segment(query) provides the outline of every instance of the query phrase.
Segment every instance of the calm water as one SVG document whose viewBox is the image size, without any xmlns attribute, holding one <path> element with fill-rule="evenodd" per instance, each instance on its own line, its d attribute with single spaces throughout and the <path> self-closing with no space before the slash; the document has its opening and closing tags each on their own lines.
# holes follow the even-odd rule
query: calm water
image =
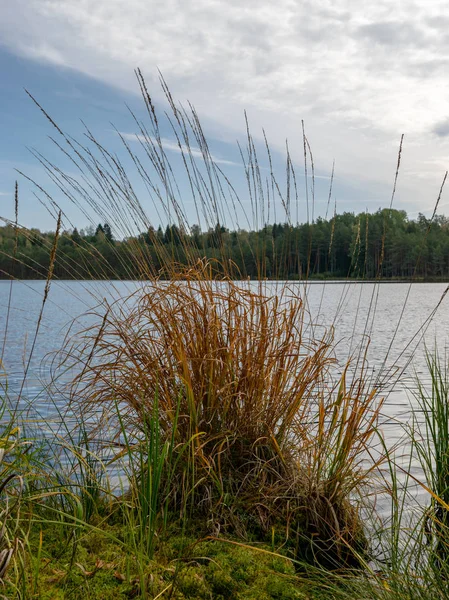
<svg viewBox="0 0 449 600">
<path fill-rule="evenodd" d="M 424 355 L 424 342 L 432 349 L 436 344 L 442 357 L 447 349 L 449 326 L 449 296 L 442 298 L 447 284 L 400 284 L 320 283 L 306 284 L 290 282 L 286 284 L 265 284 L 275 289 L 285 285 L 295 294 L 300 293 L 306 299 L 316 335 L 325 327 L 333 326 L 338 343 L 336 349 L 337 357 L 342 360 L 353 354 L 369 337 L 368 366 L 373 381 L 381 382 L 387 373 L 396 372 L 396 376 L 384 390 L 386 400 L 383 410 L 382 429 L 389 445 L 399 443 L 398 455 L 402 454 L 406 463 L 409 449 L 401 440 L 404 434 L 400 424 L 409 422 L 412 396 L 405 388 L 413 388 L 415 371 L 423 381 L 427 379 Z M 99 318 L 89 313 L 105 299 L 110 301 L 127 295 L 141 285 L 134 282 L 53 282 L 36 339 L 35 334 L 41 308 L 45 281 L 14 282 L 0 281 L 0 354 L 5 339 L 3 363 L 7 376 L 7 393 L 12 402 L 21 394 L 21 408 L 31 408 L 33 413 L 47 415 L 54 411 L 54 403 L 63 408 L 67 400 L 55 389 L 51 389 L 52 403 L 48 399 L 53 360 L 65 337 L 92 326 Z M 419 475 L 419 468 L 414 463 L 413 468 Z M 433 314 L 439 302 L 437 313 Z"/>
</svg>

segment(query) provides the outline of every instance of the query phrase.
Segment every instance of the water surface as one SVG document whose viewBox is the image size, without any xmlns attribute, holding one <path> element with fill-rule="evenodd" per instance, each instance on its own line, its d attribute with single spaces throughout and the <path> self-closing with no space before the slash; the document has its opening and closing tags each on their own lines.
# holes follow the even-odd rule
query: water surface
<svg viewBox="0 0 449 600">
<path fill-rule="evenodd" d="M 410 420 L 416 376 L 425 382 L 429 379 L 425 363 L 424 345 L 438 348 L 440 356 L 444 356 L 447 348 L 449 327 L 449 297 L 443 297 L 447 284 L 433 283 L 408 284 L 404 283 L 361 283 L 327 282 L 323 283 L 279 282 L 265 282 L 269 292 L 276 293 L 286 285 L 288 293 L 301 295 L 306 303 L 314 329 L 314 335 L 320 335 L 326 328 L 333 327 L 336 344 L 336 355 L 343 362 L 349 355 L 357 355 L 358 349 L 365 348 L 368 339 L 367 367 L 373 382 L 385 384 L 383 390 L 386 399 L 383 407 L 381 428 L 389 445 L 399 444 L 397 454 L 402 456 L 406 466 L 410 449 L 402 440 L 404 432 L 402 426 Z M 4 341 L 3 366 L 7 376 L 7 392 L 10 402 L 14 403 L 20 394 L 20 408 L 45 417 L 54 413 L 55 405 L 62 410 L 67 401 L 59 386 L 49 388 L 58 351 L 68 335 L 72 336 L 94 325 L 104 311 L 100 304 L 126 296 L 144 284 L 135 282 L 73 281 L 52 282 L 47 302 L 41 315 L 45 281 L 14 282 L 0 281 L 0 351 Z M 419 475 L 418 463 L 412 462 L 412 469 Z M 69 371 L 62 376 L 68 379 L 72 376 Z M 41 322 L 36 336 L 39 317 Z"/>
</svg>

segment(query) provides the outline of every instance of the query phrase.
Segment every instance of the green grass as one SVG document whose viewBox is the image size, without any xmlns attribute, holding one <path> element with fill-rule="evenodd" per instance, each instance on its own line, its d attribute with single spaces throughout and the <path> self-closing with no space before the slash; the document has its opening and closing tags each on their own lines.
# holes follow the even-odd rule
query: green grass
<svg viewBox="0 0 449 600">
<path fill-rule="evenodd" d="M 447 356 L 441 359 L 436 348 L 433 353 L 426 351 L 426 359 L 429 378 L 429 382 L 422 383 L 417 377 L 417 388 L 414 394 L 419 410 L 416 415 L 415 434 L 413 438 L 413 445 L 425 475 L 425 480 L 421 485 L 428 491 L 430 505 L 425 515 L 423 524 L 425 537 L 429 546 L 429 560 L 435 569 L 449 576 L 449 391 L 449 368 Z"/>
</svg>

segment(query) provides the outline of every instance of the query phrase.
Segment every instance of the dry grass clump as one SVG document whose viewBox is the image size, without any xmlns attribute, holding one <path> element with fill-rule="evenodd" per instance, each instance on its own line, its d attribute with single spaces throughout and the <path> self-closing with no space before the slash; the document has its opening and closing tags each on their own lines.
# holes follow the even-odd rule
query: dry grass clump
<svg viewBox="0 0 449 600">
<path fill-rule="evenodd" d="M 304 307 L 300 298 L 287 302 L 276 296 L 271 297 L 230 281 L 216 282 L 198 279 L 198 272 L 189 271 L 188 279 L 150 284 L 135 301 L 128 314 L 111 309 L 95 341 L 90 358 L 78 380 L 89 386 L 88 402 L 107 406 L 117 402 L 124 407 L 121 413 L 124 420 L 137 424 L 151 414 L 155 396 L 158 394 L 161 426 L 165 432 L 170 433 L 179 393 L 182 397 L 177 431 L 184 438 L 193 431 L 211 437 L 231 435 L 235 432 L 252 442 L 260 438 L 274 437 L 281 449 L 287 443 L 293 427 L 297 432 L 306 419 L 305 405 L 315 398 L 324 373 L 332 362 L 331 336 L 325 335 L 321 340 L 309 340 L 304 333 Z"/>
<path fill-rule="evenodd" d="M 360 458 L 374 430 L 377 412 L 374 408 L 375 393 L 366 394 L 361 378 L 346 387 L 346 374 L 333 380 L 334 360 L 331 330 L 320 335 L 309 323 L 301 297 L 267 292 L 263 284 L 241 284 L 229 280 L 213 281 L 208 277 L 209 264 L 202 264 L 175 280 L 151 283 L 124 302 L 110 306 L 102 322 L 80 354 L 82 369 L 72 390 L 73 402 L 80 402 L 84 413 L 100 414 L 99 424 L 122 451 L 124 430 L 128 447 L 147 435 L 156 409 L 160 439 L 174 441 L 175 471 L 164 491 L 171 507 L 184 510 L 190 501 L 196 510 L 205 511 L 214 526 L 228 524 L 246 535 L 251 528 L 266 533 L 281 522 L 285 536 L 295 538 L 296 550 L 316 537 L 328 548 L 337 545 L 339 554 L 361 533 L 358 512 L 349 502 L 349 497 L 359 487 L 366 472 L 360 469 Z"/>
</svg>

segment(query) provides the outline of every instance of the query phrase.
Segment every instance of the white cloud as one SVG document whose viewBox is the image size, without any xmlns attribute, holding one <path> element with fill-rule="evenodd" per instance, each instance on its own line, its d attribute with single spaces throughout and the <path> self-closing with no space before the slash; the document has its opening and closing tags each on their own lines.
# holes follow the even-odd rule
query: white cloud
<svg viewBox="0 0 449 600">
<path fill-rule="evenodd" d="M 14 0 L 1 8 L 0 39 L 11 51 L 36 60 L 63 65 L 123 89 L 137 89 L 132 70 L 138 65 L 146 75 L 151 92 L 158 96 L 157 67 L 162 71 L 176 99 L 190 99 L 200 114 L 210 120 L 214 135 L 229 142 L 244 132 L 243 108 L 247 109 L 254 134 L 266 127 L 270 141 L 281 150 L 287 136 L 294 156 L 301 158 L 301 119 L 304 119 L 318 169 L 329 172 L 335 156 L 337 178 L 347 178 L 360 185 L 391 187 L 395 172 L 397 148 L 401 132 L 406 134 L 403 159 L 406 176 L 400 178 L 399 197 L 408 202 L 431 204 L 441 180 L 441 164 L 448 161 L 449 139 L 446 135 L 449 56 L 449 37 L 447 33 L 447 2 L 438 0 L 414 0 L 404 3 L 382 0 L 363 2 L 356 0 L 246 0 L 165 0 Z M 425 159 L 425 174 L 418 175 Z"/>
<path fill-rule="evenodd" d="M 191 145 L 190 148 L 183 144 L 179 145 L 176 141 L 165 138 L 161 138 L 161 142 L 164 150 L 172 151 L 181 154 L 190 154 L 193 158 L 197 158 L 203 161 L 203 154 L 200 148 Z M 120 132 L 120 135 L 125 139 L 131 141 L 139 141 L 146 144 L 149 140 L 140 134 L 129 133 L 125 132 Z M 240 166 L 243 164 L 220 158 L 210 153 L 210 158 L 217 164 L 221 164 L 231 166 Z M 153 142 L 157 143 L 154 139 Z"/>
</svg>

